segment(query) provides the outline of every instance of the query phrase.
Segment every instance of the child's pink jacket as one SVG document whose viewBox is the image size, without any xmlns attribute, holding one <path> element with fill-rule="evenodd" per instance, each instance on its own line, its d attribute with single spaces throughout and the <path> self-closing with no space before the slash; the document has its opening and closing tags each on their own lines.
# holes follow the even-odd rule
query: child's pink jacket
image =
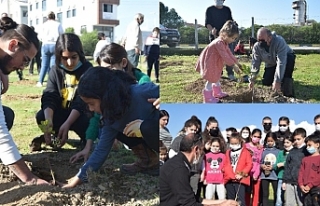
<svg viewBox="0 0 320 206">
<path fill-rule="evenodd" d="M 253 166 L 251 170 L 250 175 L 251 176 L 254 178 L 258 178 L 260 175 L 261 170 L 260 166 L 263 151 L 263 147 L 262 146 L 256 147 L 252 146 L 250 143 L 246 143 L 246 148 L 250 151 L 252 158 Z"/>
<path fill-rule="evenodd" d="M 219 81 L 224 65 L 225 64 L 229 66 L 231 66 L 237 63 L 237 59 L 235 57 L 231 52 L 227 43 L 226 43 L 218 37 L 213 41 L 204 49 L 200 55 L 196 65 L 196 71 L 199 72 L 204 79 L 212 83 L 215 83 Z"/>
</svg>

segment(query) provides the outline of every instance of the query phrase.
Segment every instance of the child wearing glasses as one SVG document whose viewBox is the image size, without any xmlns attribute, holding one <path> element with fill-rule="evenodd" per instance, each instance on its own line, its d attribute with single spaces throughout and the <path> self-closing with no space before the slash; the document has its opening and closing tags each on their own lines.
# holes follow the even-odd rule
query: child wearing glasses
<svg viewBox="0 0 320 206">
<path fill-rule="evenodd" d="M 223 169 L 225 164 L 225 160 L 226 158 L 224 145 L 218 137 L 214 137 L 209 141 L 207 142 L 211 143 L 210 150 L 211 151 L 206 154 L 205 155 L 203 161 L 204 168 L 203 168 L 200 180 L 206 187 L 205 198 L 208 199 L 212 199 L 214 196 L 216 191 L 219 200 L 225 199 L 225 189 L 224 184 Z"/>
<path fill-rule="evenodd" d="M 245 197 L 245 188 L 250 185 L 250 172 L 252 168 L 252 160 L 250 152 L 243 146 L 241 137 L 240 137 L 239 133 L 232 133 L 229 140 L 230 146 L 229 144 L 230 149 L 227 150 L 226 155 L 226 162 L 224 170 L 224 181 L 227 193 L 227 199 L 233 199 L 239 202 L 241 206 L 246 206 Z"/>
<path fill-rule="evenodd" d="M 247 205 L 251 205 L 251 197 L 252 199 L 252 205 L 258 205 L 259 201 L 260 181 L 260 177 L 259 179 L 260 173 L 260 164 L 263 150 L 263 146 L 260 143 L 262 132 L 260 129 L 254 129 L 249 137 L 249 142 L 245 144 L 246 148 L 248 149 L 251 154 L 251 155 L 253 166 L 250 172 L 250 185 L 251 186 L 247 187 L 246 194 L 246 201 Z M 252 193 L 252 198 L 251 196 Z"/>
</svg>

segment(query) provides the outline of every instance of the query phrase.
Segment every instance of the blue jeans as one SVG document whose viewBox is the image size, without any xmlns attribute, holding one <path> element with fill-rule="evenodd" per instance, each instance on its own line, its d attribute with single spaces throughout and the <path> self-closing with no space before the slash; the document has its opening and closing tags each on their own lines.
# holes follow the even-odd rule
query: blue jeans
<svg viewBox="0 0 320 206">
<path fill-rule="evenodd" d="M 283 180 L 282 179 L 278 179 L 277 195 L 276 202 L 275 206 L 282 206 L 284 198 L 284 191 L 282 189 L 282 184 Z"/>
<path fill-rule="evenodd" d="M 130 61 L 134 68 L 137 68 L 139 61 L 139 57 L 140 55 L 135 53 L 135 49 L 131 49 L 133 50 L 128 50 L 127 53 L 128 60 Z"/>
<path fill-rule="evenodd" d="M 55 44 L 43 44 L 41 48 L 41 55 L 42 57 L 41 68 L 38 82 L 43 83 L 45 77 L 48 72 L 49 74 L 50 69 L 55 63 Z"/>
</svg>

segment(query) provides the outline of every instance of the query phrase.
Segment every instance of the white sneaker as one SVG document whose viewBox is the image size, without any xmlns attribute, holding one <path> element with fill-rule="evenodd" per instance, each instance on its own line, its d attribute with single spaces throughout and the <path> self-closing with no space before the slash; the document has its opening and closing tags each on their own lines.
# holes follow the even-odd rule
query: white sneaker
<svg viewBox="0 0 320 206">
<path fill-rule="evenodd" d="M 36 87 L 42 87 L 43 86 L 42 83 L 38 82 L 37 81 Z"/>
<path fill-rule="evenodd" d="M 232 75 L 228 75 L 229 80 L 232 81 L 236 81 L 236 77 L 235 79 L 234 75 L 230 74 Z"/>
</svg>

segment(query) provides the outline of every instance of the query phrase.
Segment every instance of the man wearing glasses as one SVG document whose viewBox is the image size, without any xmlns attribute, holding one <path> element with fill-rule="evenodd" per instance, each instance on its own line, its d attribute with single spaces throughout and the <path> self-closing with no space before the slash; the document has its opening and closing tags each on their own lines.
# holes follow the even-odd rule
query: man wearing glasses
<svg viewBox="0 0 320 206">
<path fill-rule="evenodd" d="M 203 145 L 202 139 L 200 135 L 191 133 L 182 138 L 180 145 L 180 152 L 175 156 L 167 161 L 160 169 L 160 205 L 166 206 L 187 205 L 199 206 L 203 205 L 224 206 L 235 206 L 239 205 L 236 201 L 232 200 L 209 200 L 200 198 L 196 199 L 195 195 L 190 185 L 190 172 L 192 163 L 197 163 L 200 158 Z"/>
<path fill-rule="evenodd" d="M 282 36 L 273 33 L 268 29 L 263 27 L 258 30 L 257 35 L 258 42 L 254 44 L 252 52 L 253 55 L 252 58 L 251 76 L 249 86 L 251 90 L 254 86 L 256 78 L 260 70 L 261 63 L 265 61 L 265 70 L 263 76 L 262 84 L 268 86 L 272 86 L 272 89 L 278 93 L 282 91 L 285 96 L 292 97 L 294 96 L 292 75 L 295 63 L 295 59 L 296 57 L 292 49 L 286 43 Z"/>
<path fill-rule="evenodd" d="M 265 116 L 262 120 L 263 131 L 262 134 L 260 141 L 260 144 L 263 145 L 264 145 L 264 141 L 265 137 L 268 132 L 272 132 L 272 120 L 269 116 Z"/>
<path fill-rule="evenodd" d="M 5 31 L 0 38 L 0 69 L 4 75 L 8 75 L 12 72 L 20 69 L 24 69 L 25 65 L 29 65 L 30 60 L 35 56 L 39 47 L 39 41 L 35 32 L 31 28 L 23 24 L 19 24 L 16 29 L 10 29 Z M 36 177 L 29 169 L 22 159 L 17 147 L 14 142 L 12 137 L 8 130 L 5 120 L 5 116 L 0 102 L 0 157 L 3 163 L 9 167 L 10 169 L 19 179 L 27 184 L 50 184 L 45 181 Z"/>
</svg>

